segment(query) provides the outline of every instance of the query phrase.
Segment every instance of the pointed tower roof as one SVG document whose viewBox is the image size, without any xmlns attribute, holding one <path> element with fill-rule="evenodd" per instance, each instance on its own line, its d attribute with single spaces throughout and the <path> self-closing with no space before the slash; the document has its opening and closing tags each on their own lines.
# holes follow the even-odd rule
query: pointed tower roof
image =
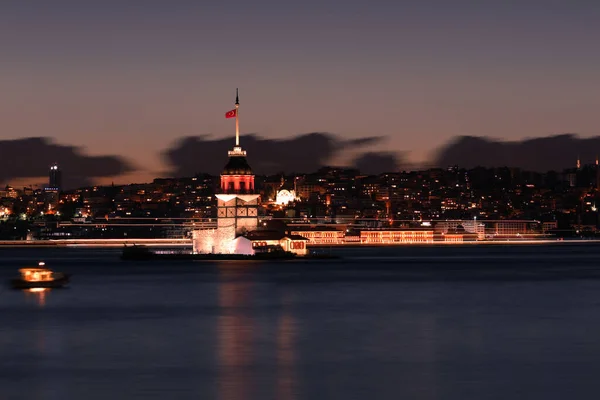
<svg viewBox="0 0 600 400">
<path fill-rule="evenodd" d="M 230 156 L 228 162 L 225 166 L 222 172 L 222 175 L 253 175 L 252 170 L 244 156 Z"/>
</svg>

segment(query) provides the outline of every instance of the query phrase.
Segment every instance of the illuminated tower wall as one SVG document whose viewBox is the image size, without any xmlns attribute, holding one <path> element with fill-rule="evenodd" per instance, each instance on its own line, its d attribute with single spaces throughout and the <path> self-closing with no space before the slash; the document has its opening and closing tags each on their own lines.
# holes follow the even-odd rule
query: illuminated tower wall
<svg viewBox="0 0 600 400">
<path fill-rule="evenodd" d="M 259 195 L 254 193 L 254 175 L 245 158 L 246 154 L 239 146 L 235 146 L 233 150 L 229 152 L 229 160 L 221 175 L 221 180 L 220 193 L 216 195 L 218 203 L 217 206 L 218 227 L 227 228 L 233 227 L 236 235 L 244 234 L 245 232 L 257 229 L 258 221 L 258 203 Z"/>
</svg>

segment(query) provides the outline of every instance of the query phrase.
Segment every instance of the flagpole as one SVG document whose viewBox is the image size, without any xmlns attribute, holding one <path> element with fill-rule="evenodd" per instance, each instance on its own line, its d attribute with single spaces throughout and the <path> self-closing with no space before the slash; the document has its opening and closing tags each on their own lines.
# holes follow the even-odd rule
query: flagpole
<svg viewBox="0 0 600 400">
<path fill-rule="evenodd" d="M 235 146 L 238 147 L 239 147 L 239 101 L 238 90 L 236 87 L 236 101 L 235 105 L 236 113 L 236 141 Z"/>
</svg>

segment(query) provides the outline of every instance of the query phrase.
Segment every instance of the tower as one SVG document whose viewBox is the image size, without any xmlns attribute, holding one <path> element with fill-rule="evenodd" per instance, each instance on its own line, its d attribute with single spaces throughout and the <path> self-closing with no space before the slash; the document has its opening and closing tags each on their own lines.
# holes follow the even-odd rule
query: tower
<svg viewBox="0 0 600 400">
<path fill-rule="evenodd" d="M 228 151 L 228 161 L 221 174 L 220 187 L 216 195 L 217 201 L 217 229 L 199 229 L 192 231 L 193 253 L 254 254 L 252 249 L 238 247 L 236 238 L 249 231 L 256 230 L 258 226 L 258 208 L 259 194 L 255 193 L 254 181 L 255 177 L 246 159 L 246 151 L 240 146 L 239 137 L 239 96 L 236 88 L 236 97 L 235 108 L 225 114 L 226 118 L 236 118 L 236 129 L 235 144 L 232 150 Z"/>
<path fill-rule="evenodd" d="M 44 188 L 45 202 L 44 207 L 46 210 L 46 212 L 54 212 L 58 205 L 59 199 L 59 194 L 62 184 L 61 179 L 62 181 L 61 171 L 56 163 L 51 165 L 49 171 L 49 177 L 48 186 Z"/>
<path fill-rule="evenodd" d="M 60 191 L 62 184 L 62 173 L 60 169 L 59 168 L 57 163 L 55 163 L 50 167 L 49 174 L 49 183 L 48 188 L 51 189 L 55 190 Z"/>
<path fill-rule="evenodd" d="M 579 170 L 581 167 L 581 163 L 579 155 L 577 158 L 576 167 Z"/>
<path fill-rule="evenodd" d="M 227 117 L 235 112 L 236 126 L 235 146 L 228 153 L 228 161 L 223 170 L 221 176 L 220 193 L 216 195 L 218 202 L 217 206 L 218 228 L 227 229 L 233 228 L 236 236 L 258 228 L 258 204 L 259 194 L 255 194 L 255 177 L 246 159 L 246 151 L 240 146 L 239 127 L 239 96 L 236 88 L 236 96 L 235 109 L 226 114 Z"/>
</svg>

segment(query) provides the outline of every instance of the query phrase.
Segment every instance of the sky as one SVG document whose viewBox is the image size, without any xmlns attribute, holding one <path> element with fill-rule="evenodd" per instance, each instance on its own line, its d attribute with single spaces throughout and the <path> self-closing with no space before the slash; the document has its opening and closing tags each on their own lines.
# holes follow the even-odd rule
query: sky
<svg viewBox="0 0 600 400">
<path fill-rule="evenodd" d="M 199 1 L 176 0 L 164 1 L 53 1 L 19 0 L 0 3 L 0 140 L 47 136 L 62 144 L 76 146 L 89 155 L 124 155 L 139 170 L 121 179 L 142 180 L 165 174 L 169 167 L 160 154 L 186 136 L 208 135 L 218 138 L 234 135 L 234 123 L 223 116 L 233 105 L 236 87 L 240 88 L 240 122 L 242 133 L 254 133 L 267 138 L 284 138 L 311 132 L 330 132 L 345 138 L 384 136 L 388 139 L 375 149 L 403 153 L 411 162 L 428 164 L 436 150 L 457 136 L 472 135 L 511 140 L 568 133 L 589 137 L 600 133 L 600 51 L 600 2 L 587 1 L 525 0 L 488 1 L 434 0 L 405 1 L 397 0 L 306 0 L 295 2 L 257 0 Z"/>
</svg>

